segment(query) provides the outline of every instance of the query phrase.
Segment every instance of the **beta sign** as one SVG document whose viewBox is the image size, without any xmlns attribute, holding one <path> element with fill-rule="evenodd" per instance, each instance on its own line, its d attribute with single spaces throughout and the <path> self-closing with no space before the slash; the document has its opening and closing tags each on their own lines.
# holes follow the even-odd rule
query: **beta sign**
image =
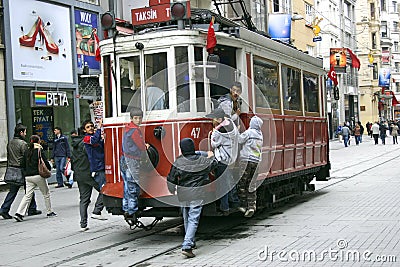
<svg viewBox="0 0 400 267">
<path fill-rule="evenodd" d="M 62 106 L 69 106 L 67 95 L 67 93 L 63 91 L 32 91 L 31 100 L 31 105 L 32 107 L 43 106 L 53 107 Z"/>
</svg>

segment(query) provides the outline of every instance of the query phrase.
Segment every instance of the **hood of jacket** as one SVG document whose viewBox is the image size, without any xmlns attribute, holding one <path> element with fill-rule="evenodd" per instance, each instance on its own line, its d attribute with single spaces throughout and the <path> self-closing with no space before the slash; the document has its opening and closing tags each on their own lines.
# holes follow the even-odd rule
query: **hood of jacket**
<svg viewBox="0 0 400 267">
<path fill-rule="evenodd" d="M 83 140 L 84 136 L 71 136 L 72 141 L 71 142 L 71 146 L 76 148 L 77 146 L 78 148 L 79 143 Z"/>
<path fill-rule="evenodd" d="M 253 116 L 250 121 L 250 128 L 261 131 L 261 128 L 263 124 L 263 120 L 260 118 L 256 116 Z"/>
</svg>

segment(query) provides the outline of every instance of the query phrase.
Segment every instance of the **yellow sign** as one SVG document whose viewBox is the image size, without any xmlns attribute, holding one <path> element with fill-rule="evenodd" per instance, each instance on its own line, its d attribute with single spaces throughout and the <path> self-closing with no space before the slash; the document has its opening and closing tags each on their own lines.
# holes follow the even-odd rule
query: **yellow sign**
<svg viewBox="0 0 400 267">
<path fill-rule="evenodd" d="M 322 18 L 315 17 L 312 25 L 313 29 L 313 32 L 315 36 L 318 36 L 321 30 L 320 26 L 318 24 L 324 19 Z"/>
<path fill-rule="evenodd" d="M 369 63 L 372 64 L 374 60 L 373 55 L 370 53 L 369 52 L 368 57 Z"/>
</svg>

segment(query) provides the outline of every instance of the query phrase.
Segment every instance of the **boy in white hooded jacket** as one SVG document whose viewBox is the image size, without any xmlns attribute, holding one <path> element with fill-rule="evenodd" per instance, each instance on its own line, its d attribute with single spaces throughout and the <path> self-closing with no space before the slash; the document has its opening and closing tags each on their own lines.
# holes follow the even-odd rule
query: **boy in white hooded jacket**
<svg viewBox="0 0 400 267">
<path fill-rule="evenodd" d="M 243 146 L 240 152 L 240 170 L 245 170 L 238 184 L 238 188 L 241 205 L 238 209 L 243 212 L 245 217 L 252 217 L 256 209 L 256 177 L 254 177 L 258 164 L 261 160 L 261 156 L 263 143 L 263 135 L 261 129 L 263 122 L 259 117 L 253 116 L 250 121 L 250 127 L 246 131 L 239 135 L 238 142 L 243 145 Z"/>
</svg>

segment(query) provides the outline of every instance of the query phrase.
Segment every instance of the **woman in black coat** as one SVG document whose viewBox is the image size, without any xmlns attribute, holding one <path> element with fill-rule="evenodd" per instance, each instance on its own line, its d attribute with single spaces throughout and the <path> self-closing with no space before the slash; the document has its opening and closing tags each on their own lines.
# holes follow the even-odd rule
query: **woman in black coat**
<svg viewBox="0 0 400 267">
<path fill-rule="evenodd" d="M 48 162 L 47 158 L 43 152 L 43 148 L 40 144 L 40 137 L 36 135 L 32 135 L 30 139 L 29 147 L 25 153 L 25 161 L 22 166 L 24 167 L 24 171 L 26 178 L 26 193 L 22 200 L 14 217 L 18 222 L 22 222 L 25 215 L 29 204 L 32 198 L 33 193 L 35 188 L 38 187 L 43 195 L 47 211 L 47 217 L 54 217 L 57 215 L 53 211 L 51 207 L 50 195 L 50 191 L 48 185 L 47 180 L 39 175 L 38 167 L 39 159 L 39 152 L 42 159 L 45 163 L 48 170 L 51 170 L 51 166 Z"/>
</svg>

